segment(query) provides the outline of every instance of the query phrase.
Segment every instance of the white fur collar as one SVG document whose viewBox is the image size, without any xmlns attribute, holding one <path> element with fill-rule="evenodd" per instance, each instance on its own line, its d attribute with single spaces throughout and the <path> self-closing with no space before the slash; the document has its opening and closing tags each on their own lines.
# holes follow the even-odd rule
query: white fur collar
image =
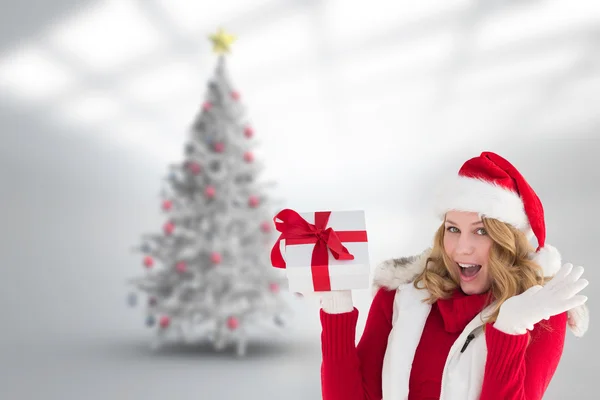
<svg viewBox="0 0 600 400">
<path fill-rule="evenodd" d="M 401 284 L 412 282 L 418 274 L 424 270 L 427 260 L 431 253 L 431 248 L 428 248 L 418 255 L 409 257 L 393 258 L 384 261 L 375 268 L 373 279 L 372 291 L 373 295 L 381 288 L 385 288 L 388 290 L 396 290 Z M 547 245 L 538 252 L 531 256 L 543 269 L 545 276 L 553 276 L 561 266 L 561 256 L 557 249 L 549 245 Z M 578 337 L 583 336 L 587 330 L 589 325 L 589 311 L 586 304 L 582 305 L 568 311 L 568 324 L 571 331 Z"/>
<path fill-rule="evenodd" d="M 395 290 L 401 285 L 405 283 L 412 282 L 416 276 L 422 272 L 425 268 L 427 259 L 431 252 L 431 248 L 428 248 L 419 255 L 415 256 L 388 259 L 379 264 L 374 271 L 373 284 L 373 294 L 375 294 L 379 288 L 383 287 L 389 290 Z"/>
</svg>

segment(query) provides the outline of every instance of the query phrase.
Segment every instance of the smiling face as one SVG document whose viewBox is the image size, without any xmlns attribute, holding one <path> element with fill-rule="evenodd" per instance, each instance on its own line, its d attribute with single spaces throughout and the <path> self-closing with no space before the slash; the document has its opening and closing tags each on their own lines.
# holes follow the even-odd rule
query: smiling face
<svg viewBox="0 0 600 400">
<path fill-rule="evenodd" d="M 488 236 L 481 219 L 477 213 L 472 212 L 450 211 L 446 213 L 445 228 L 443 242 L 445 251 L 452 261 L 450 268 L 454 269 L 460 278 L 460 287 L 465 294 L 480 294 L 489 290 L 491 286 L 491 277 L 488 264 L 492 243 L 492 239 Z"/>
</svg>

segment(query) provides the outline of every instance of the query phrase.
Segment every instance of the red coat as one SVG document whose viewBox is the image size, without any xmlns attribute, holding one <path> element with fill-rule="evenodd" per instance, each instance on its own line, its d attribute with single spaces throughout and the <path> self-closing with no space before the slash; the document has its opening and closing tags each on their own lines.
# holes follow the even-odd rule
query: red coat
<svg viewBox="0 0 600 400">
<path fill-rule="evenodd" d="M 392 327 L 391 318 L 395 291 L 380 289 L 374 299 L 370 309 L 364 331 L 359 343 L 355 347 L 355 334 L 358 312 L 356 308 L 351 312 L 342 314 L 328 314 L 321 310 L 323 363 L 322 368 L 322 391 L 324 400 L 378 400 L 382 398 L 382 367 L 389 333 Z M 537 325 L 531 334 L 513 336 L 505 334 L 488 325 L 486 329 L 486 340 L 488 348 L 488 358 L 480 400 L 533 400 L 541 399 L 556 369 L 562 354 L 568 316 L 564 313 L 549 320 L 551 331 Z M 442 370 L 450 347 L 465 325 L 481 303 L 482 296 L 458 296 L 433 306 L 428 318 L 416 353 L 411 372 L 409 400 L 438 399 L 440 394 Z"/>
<path fill-rule="evenodd" d="M 322 310 L 320 315 L 322 327 L 322 391 L 324 400 L 370 400 L 382 398 L 382 372 L 393 324 L 395 289 L 408 281 L 421 271 L 427 256 L 427 250 L 421 256 L 391 260 L 379 267 L 375 274 L 375 284 L 382 287 L 375 296 L 371 305 L 362 337 L 356 346 L 355 337 L 358 309 L 340 314 L 328 314 Z M 588 322 L 587 307 L 555 316 L 535 326 L 534 330 L 523 335 L 509 335 L 497 330 L 490 324 L 486 325 L 483 339 L 488 351 L 483 365 L 480 400 L 541 399 L 559 363 L 563 349 L 567 326 L 578 336 L 584 335 Z M 441 300 L 431 306 L 410 365 L 410 377 L 407 383 L 409 400 L 426 399 L 439 399 L 444 366 L 451 347 L 468 323 L 481 311 L 485 301 L 485 295 L 466 296 L 458 290 L 451 299 Z M 466 373 L 465 381 L 472 385 L 475 378 Z M 396 380 L 396 375 L 388 375 L 388 379 Z"/>
</svg>

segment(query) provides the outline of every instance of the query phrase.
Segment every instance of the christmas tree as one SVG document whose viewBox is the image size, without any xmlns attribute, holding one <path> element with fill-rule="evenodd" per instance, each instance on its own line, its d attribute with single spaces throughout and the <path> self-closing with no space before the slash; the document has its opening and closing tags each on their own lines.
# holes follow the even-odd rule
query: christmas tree
<svg viewBox="0 0 600 400">
<path fill-rule="evenodd" d="M 191 128 L 189 137 L 184 147 L 184 159 L 180 163 L 170 166 L 165 186 L 161 192 L 165 222 L 161 232 L 143 235 L 141 245 L 135 249 L 143 254 L 144 276 L 131 280 L 136 288 L 147 295 L 146 313 L 147 325 L 157 330 L 155 346 L 159 346 L 170 337 L 185 341 L 208 340 L 219 350 L 234 344 L 238 355 L 245 355 L 249 330 L 253 327 L 266 327 L 265 323 L 277 329 L 283 325 L 283 315 L 289 310 L 281 291 L 286 279 L 270 266 L 269 255 L 272 244 L 272 202 L 265 193 L 268 185 L 257 181 L 262 166 L 255 160 L 252 150 L 256 145 L 253 129 L 246 119 L 239 92 L 233 89 L 226 67 L 226 57 L 234 38 L 221 30 L 211 37 L 214 51 L 218 54 L 218 62 L 202 106 Z"/>
</svg>

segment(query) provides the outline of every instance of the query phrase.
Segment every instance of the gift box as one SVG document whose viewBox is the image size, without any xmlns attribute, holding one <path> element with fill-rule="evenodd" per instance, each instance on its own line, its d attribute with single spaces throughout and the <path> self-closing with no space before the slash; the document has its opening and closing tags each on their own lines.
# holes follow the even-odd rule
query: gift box
<svg viewBox="0 0 600 400">
<path fill-rule="evenodd" d="M 364 211 L 324 211 L 299 213 L 289 209 L 284 209 L 274 217 L 275 227 L 281 234 L 271 252 L 272 266 L 279 268 L 285 268 L 290 291 L 303 293 L 338 290 L 365 289 L 369 287 L 370 270 L 368 244 Z"/>
</svg>

